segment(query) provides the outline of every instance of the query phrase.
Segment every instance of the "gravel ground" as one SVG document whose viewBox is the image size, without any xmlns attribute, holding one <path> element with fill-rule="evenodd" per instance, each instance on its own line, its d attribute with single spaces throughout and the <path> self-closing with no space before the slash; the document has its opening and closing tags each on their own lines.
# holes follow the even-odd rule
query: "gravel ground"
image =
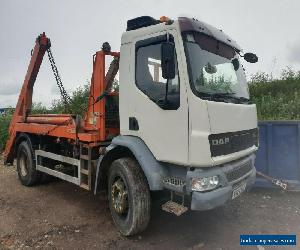
<svg viewBox="0 0 300 250">
<path fill-rule="evenodd" d="M 161 201 L 158 197 L 154 196 L 151 222 L 147 230 L 138 236 L 128 238 L 121 236 L 113 225 L 105 195 L 101 194 L 96 196 L 91 193 L 79 189 L 75 186 L 66 182 L 58 181 L 29 188 L 23 186 L 18 182 L 15 166 L 5 167 L 0 163 L 0 249 L 215 249 L 219 250 L 252 249 L 283 249 L 279 247 L 240 247 L 239 242 L 239 234 L 296 234 L 300 240 L 300 193 L 286 193 L 279 190 L 269 190 L 257 189 L 243 195 L 225 206 L 211 211 L 201 212 L 189 212 L 179 217 L 164 212 L 160 209 Z M 300 249 L 299 247 L 284 247 L 284 249 Z"/>
</svg>

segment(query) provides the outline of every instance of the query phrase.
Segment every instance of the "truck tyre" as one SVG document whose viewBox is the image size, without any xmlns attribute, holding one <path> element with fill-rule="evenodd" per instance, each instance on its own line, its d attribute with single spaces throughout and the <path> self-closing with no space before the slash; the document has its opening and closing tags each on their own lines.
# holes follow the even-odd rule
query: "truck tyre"
<svg viewBox="0 0 300 250">
<path fill-rule="evenodd" d="M 32 186 L 37 183 L 37 181 L 39 177 L 39 173 L 36 169 L 35 162 L 33 158 L 33 154 L 31 148 L 27 142 L 23 141 L 24 142 L 21 142 L 18 148 L 17 155 L 17 170 L 19 179 L 23 185 L 28 186 Z"/>
<path fill-rule="evenodd" d="M 109 170 L 108 179 L 109 207 L 115 224 L 123 235 L 128 236 L 136 234 L 146 229 L 150 219 L 151 203 L 149 187 L 145 177 L 138 163 L 134 160 L 130 158 L 121 158 L 113 162 Z"/>
</svg>

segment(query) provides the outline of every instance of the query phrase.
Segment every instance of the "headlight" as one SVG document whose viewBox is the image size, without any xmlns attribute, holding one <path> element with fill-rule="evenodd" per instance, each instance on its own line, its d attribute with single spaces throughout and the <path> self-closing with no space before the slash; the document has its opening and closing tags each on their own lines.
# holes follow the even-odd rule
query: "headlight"
<svg viewBox="0 0 300 250">
<path fill-rule="evenodd" d="M 217 176 L 210 176 L 212 177 L 196 178 L 192 178 L 191 187 L 192 190 L 195 191 L 208 191 L 214 189 L 218 186 L 219 182 L 219 177 Z"/>
</svg>

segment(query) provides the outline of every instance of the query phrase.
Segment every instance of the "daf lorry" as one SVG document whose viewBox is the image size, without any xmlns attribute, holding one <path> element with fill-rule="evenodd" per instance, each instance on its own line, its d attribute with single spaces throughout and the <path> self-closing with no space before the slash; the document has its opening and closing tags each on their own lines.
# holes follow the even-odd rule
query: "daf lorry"
<svg viewBox="0 0 300 250">
<path fill-rule="evenodd" d="M 41 182 L 47 177 L 52 176 L 65 180 L 88 190 L 107 190 L 111 215 L 117 227 L 124 236 L 132 235 L 145 230 L 150 219 L 151 205 L 150 192 L 159 191 L 169 192 L 170 200 L 162 205 L 163 210 L 179 215 L 188 209 L 201 211 L 216 208 L 237 197 L 254 183 L 256 174 L 254 163 L 258 144 L 258 135 L 256 106 L 249 101 L 249 93 L 242 60 L 253 63 L 258 60 L 254 53 L 244 53 L 237 43 L 222 31 L 210 25 L 192 18 L 180 17 L 176 21 L 163 16 L 158 20 L 148 16 L 142 16 L 127 21 L 127 29 L 122 35 L 120 52 L 113 52 L 107 42 L 103 44 L 102 49 L 93 55 L 93 70 L 87 109 L 84 117 L 77 114 L 31 114 L 33 88 L 44 54 L 47 52 L 55 77 L 67 108 L 71 99 L 65 91 L 52 54 L 50 39 L 43 33 L 36 40 L 28 69 L 14 114 L 9 129 L 9 135 L 4 154 L 4 162 L 12 164 L 16 158 L 18 177 L 23 185 L 31 186 Z M 119 73 L 119 89 L 112 88 L 114 80 Z M 107 57 L 113 58 L 110 67 L 106 70 Z"/>
</svg>

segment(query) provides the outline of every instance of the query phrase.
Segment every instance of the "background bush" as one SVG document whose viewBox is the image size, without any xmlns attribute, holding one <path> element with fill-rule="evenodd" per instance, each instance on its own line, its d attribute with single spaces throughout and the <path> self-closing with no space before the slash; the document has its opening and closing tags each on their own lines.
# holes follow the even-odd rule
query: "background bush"
<svg viewBox="0 0 300 250">
<path fill-rule="evenodd" d="M 88 101 L 90 89 L 90 87 L 89 83 L 86 83 L 86 84 L 77 88 L 72 94 L 70 98 L 71 98 L 69 105 L 66 108 L 63 101 L 61 98 L 53 101 L 52 105 L 50 109 L 51 112 L 57 114 L 65 113 L 78 114 L 82 116 L 84 116 L 84 114 L 87 109 L 88 105 Z"/>
<path fill-rule="evenodd" d="M 8 115 L 4 116 L 0 116 L 0 153 L 2 148 L 3 149 L 5 145 L 8 135 L 8 129 L 11 117 L 11 115 Z"/>
<path fill-rule="evenodd" d="M 254 75 L 249 83 L 249 88 L 251 101 L 257 105 L 258 120 L 300 120 L 300 71 L 296 72 L 289 68 L 283 70 L 281 75 L 278 79 L 274 79 L 270 76 L 265 73 L 258 73 Z"/>
</svg>

